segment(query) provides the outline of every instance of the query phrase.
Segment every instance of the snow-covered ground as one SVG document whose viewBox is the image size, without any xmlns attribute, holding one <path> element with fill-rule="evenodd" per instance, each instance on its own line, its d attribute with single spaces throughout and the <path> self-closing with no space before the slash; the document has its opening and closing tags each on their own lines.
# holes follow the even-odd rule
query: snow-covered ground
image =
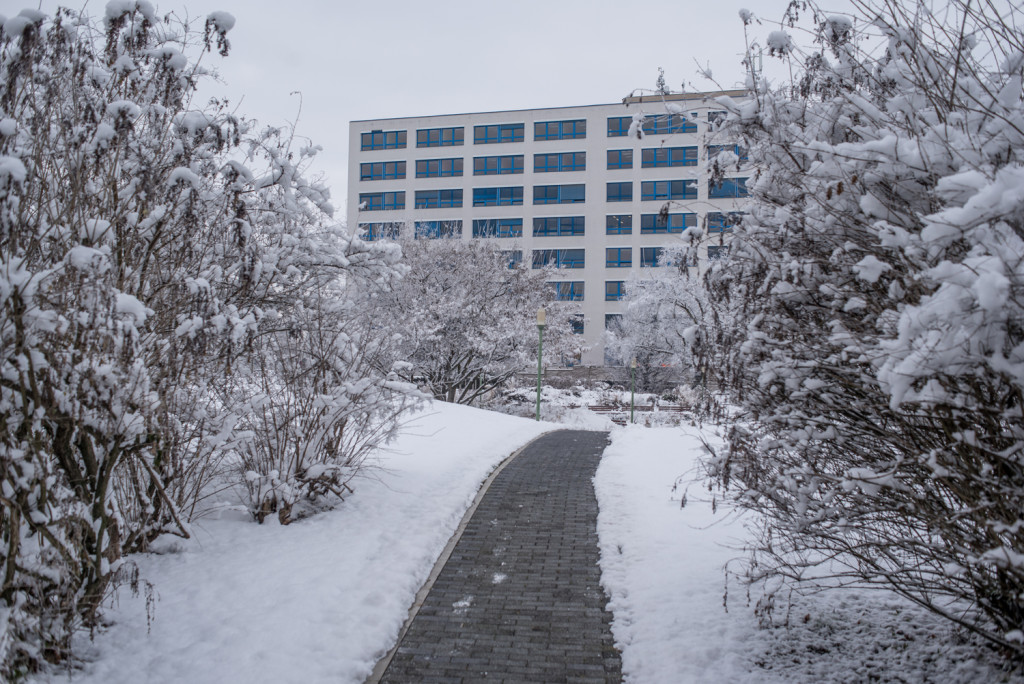
<svg viewBox="0 0 1024 684">
<path fill-rule="evenodd" d="M 712 427 L 616 428 L 595 478 L 600 511 L 598 523 L 603 581 L 613 613 L 613 634 L 622 652 L 625 681 L 640 683 L 702 684 L 707 682 L 813 684 L 867 682 L 970 684 L 985 682 L 1024 682 L 1024 674 L 1001 673 L 996 658 L 931 614 L 887 592 L 858 590 L 824 591 L 803 596 L 777 591 L 770 625 L 760 626 L 752 606 L 762 594 L 755 586 L 750 591 L 734 577 L 727 582 L 722 568 L 742 562 L 746 519 L 732 511 L 698 479 L 697 459 L 702 455 L 701 435 L 714 447 L 719 440 Z"/>
<path fill-rule="evenodd" d="M 142 576 L 155 586 L 154 618 L 147 628 L 145 596 L 132 597 L 126 586 L 107 616 L 113 624 L 93 639 L 79 644 L 81 655 L 92 660 L 80 670 L 52 676 L 53 680 L 113 684 L 177 682 L 201 683 L 320 682 L 362 682 L 397 636 L 415 596 L 488 473 L 516 449 L 556 425 L 437 402 L 413 421 L 401 439 L 379 458 L 379 469 L 360 482 L 341 508 L 283 527 L 273 521 L 259 526 L 242 515 L 198 522 L 194 540 L 168 545 L 164 554 L 135 557 Z"/>
<path fill-rule="evenodd" d="M 142 576 L 155 586 L 153 620 L 147 625 L 145 594 L 134 598 L 126 586 L 106 614 L 111 626 L 76 646 L 87 663 L 37 680 L 116 683 L 225 682 L 362 682 L 395 639 L 413 599 L 487 474 L 508 455 L 542 432 L 563 426 L 438 402 L 422 414 L 392 449 L 380 455 L 378 468 L 339 509 L 284 527 L 272 522 L 259 526 L 240 514 L 200 522 L 194 540 L 163 544 L 163 554 L 136 557 Z M 1023 677 L 1004 678 L 989 662 L 977 662 L 971 645 L 955 640 L 946 625 L 888 595 L 847 592 L 778 599 L 775 627 L 760 628 L 741 584 L 729 582 L 728 613 L 723 609 L 724 563 L 742 556 L 743 521 L 719 504 L 713 513 L 707 488 L 692 482 L 701 450 L 700 435 L 715 441 L 714 429 L 690 427 L 645 428 L 640 425 L 612 430 L 612 440 L 596 476 L 603 575 L 627 681 L 647 684 L 699 682 L 1021 682 Z M 559 413 L 572 427 L 611 428 L 608 419 L 572 409 Z"/>
</svg>

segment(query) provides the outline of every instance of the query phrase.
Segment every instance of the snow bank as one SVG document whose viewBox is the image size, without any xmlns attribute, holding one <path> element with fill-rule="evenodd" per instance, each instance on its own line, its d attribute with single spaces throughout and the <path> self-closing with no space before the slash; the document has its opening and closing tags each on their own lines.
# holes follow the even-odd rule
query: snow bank
<svg viewBox="0 0 1024 684">
<path fill-rule="evenodd" d="M 734 614 L 723 611 L 724 565 L 742 553 L 736 550 L 743 535 L 741 520 L 712 512 L 708 490 L 686 484 L 696 476 L 697 459 L 703 454 L 699 429 L 690 427 L 652 429 L 631 427 L 616 429 L 594 479 L 599 504 L 598 533 L 600 538 L 602 579 L 613 615 L 612 632 L 622 653 L 624 679 L 629 682 L 666 682 L 687 683 L 752 681 L 749 642 L 758 630 L 751 613 L 740 607 Z M 680 507 L 684 492 L 688 503 Z"/>
</svg>

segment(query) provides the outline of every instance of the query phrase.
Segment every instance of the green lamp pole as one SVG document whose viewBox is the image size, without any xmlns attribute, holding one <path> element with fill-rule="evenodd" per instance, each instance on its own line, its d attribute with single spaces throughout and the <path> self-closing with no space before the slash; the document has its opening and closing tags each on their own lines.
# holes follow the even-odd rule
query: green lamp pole
<svg viewBox="0 0 1024 684">
<path fill-rule="evenodd" d="M 630 364 L 631 372 L 631 405 L 630 420 L 631 424 L 635 423 L 634 414 L 635 404 L 634 400 L 635 396 L 635 371 L 637 367 L 637 361 L 635 357 L 633 357 Z"/>
<path fill-rule="evenodd" d="M 541 387 L 542 371 L 542 358 L 543 332 L 546 322 L 546 311 L 542 306 L 537 313 L 537 323 L 539 338 L 537 364 L 537 383 L 536 406 L 536 420 L 540 422 Z"/>
</svg>

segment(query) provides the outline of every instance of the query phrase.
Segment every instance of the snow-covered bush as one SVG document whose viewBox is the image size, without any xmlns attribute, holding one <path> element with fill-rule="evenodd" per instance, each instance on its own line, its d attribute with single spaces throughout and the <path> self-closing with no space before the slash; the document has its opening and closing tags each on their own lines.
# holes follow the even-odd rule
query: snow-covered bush
<svg viewBox="0 0 1024 684">
<path fill-rule="evenodd" d="M 543 352 L 550 364 L 580 354 L 580 337 L 572 333 L 571 316 L 578 315 L 579 307 L 569 302 L 556 302 L 551 282 L 560 275 L 552 268 L 533 269 L 528 263 L 510 263 L 510 256 L 479 240 L 402 238 L 399 242 L 408 273 L 399 281 L 372 294 L 368 325 L 391 337 L 377 364 L 383 370 L 395 370 L 402 379 L 416 383 L 440 401 L 471 404 L 536 362 L 538 336 L 536 324 L 537 309 L 545 307 L 547 314 Z"/>
<path fill-rule="evenodd" d="M 245 361 L 250 367 L 228 391 L 248 396 L 248 406 L 238 427 L 243 431 L 234 448 L 238 456 L 237 468 L 248 493 L 253 516 L 260 522 L 274 512 L 283 524 L 331 506 L 352 491 L 348 482 L 357 474 L 370 450 L 393 437 L 401 417 L 419 396 L 413 386 L 402 382 L 394 372 L 377 373 L 373 367 L 387 338 L 366 324 L 364 313 L 366 292 L 390 286 L 394 272 L 381 270 L 377 253 L 383 252 L 392 263 L 401 253 L 327 231 L 328 242 L 317 251 L 327 258 L 345 259 L 334 266 L 347 275 L 343 284 L 332 270 L 318 269 L 325 277 L 309 282 L 295 302 L 276 321 L 264 323 L 253 353 Z M 312 263 L 305 266 L 318 272 Z"/>
<path fill-rule="evenodd" d="M 1024 654 L 1024 191 L 1024 40 L 1019 9 L 952 1 L 940 10 L 887 0 L 861 4 L 855 17 L 825 14 L 803 2 L 790 3 L 791 31 L 809 16 L 821 51 L 808 53 L 773 33 L 772 50 L 792 62 L 796 80 L 778 91 L 753 78 L 747 101 L 721 101 L 759 170 L 751 186 L 755 204 L 733 240 L 731 257 L 710 273 L 711 292 L 741 292 L 744 338 L 720 364 L 752 422 L 733 431 L 729 448 L 711 463 L 722 483 L 736 490 L 738 503 L 765 513 L 766 527 L 750 573 L 798 578 L 829 568 L 845 581 L 887 586 L 1017 654 Z"/>
<path fill-rule="evenodd" d="M 637 361 L 636 376 L 638 387 L 646 391 L 684 383 L 701 388 L 706 401 L 700 402 L 700 410 L 714 409 L 713 402 L 707 388 L 717 386 L 718 367 L 714 349 L 723 345 L 734 334 L 730 300 L 713 302 L 702 280 L 693 269 L 682 264 L 689 263 L 699 241 L 699 230 L 690 229 L 679 244 L 667 249 L 663 258 L 669 264 L 679 264 L 670 273 L 653 277 L 632 278 L 627 284 L 621 320 L 606 332 L 606 349 L 626 365 L 635 357 Z"/>
<path fill-rule="evenodd" d="M 192 102 L 198 81 L 208 73 L 200 62 L 214 50 L 226 55 L 231 16 L 214 12 L 198 30 L 169 16 L 161 18 L 145 0 L 110 1 L 102 25 L 65 8 L 50 19 L 32 9 L 0 22 L 0 416 L 0 570 L 0 677 L 13 676 L 65 656 L 70 633 L 81 624 L 95 624 L 99 605 L 128 552 L 140 550 L 162 532 L 188 536 L 188 519 L 225 457 L 244 447 L 246 434 L 236 429 L 251 420 L 251 392 L 228 391 L 265 382 L 260 364 L 270 367 L 280 385 L 289 384 L 287 346 L 270 343 L 275 323 L 301 324 L 309 306 L 335 307 L 335 302 L 306 296 L 316 287 L 364 272 L 385 275 L 393 270 L 385 249 L 343 248 L 322 238 L 331 210 L 326 189 L 306 181 L 301 172 L 316 149 L 291 150 L 291 137 L 276 129 L 259 130 L 216 101 L 197 111 Z M 359 363 L 359 345 L 336 344 L 349 383 L 364 379 L 378 391 L 390 382 Z M 345 397 L 361 409 L 366 394 Z"/>
</svg>

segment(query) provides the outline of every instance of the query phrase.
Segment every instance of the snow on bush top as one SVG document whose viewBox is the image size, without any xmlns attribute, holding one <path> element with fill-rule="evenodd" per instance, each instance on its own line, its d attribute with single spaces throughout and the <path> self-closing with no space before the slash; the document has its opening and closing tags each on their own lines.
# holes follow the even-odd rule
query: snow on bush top
<svg viewBox="0 0 1024 684">
<path fill-rule="evenodd" d="M 214 11 L 207 16 L 207 21 L 212 24 L 219 33 L 225 33 L 233 28 L 235 24 L 235 17 L 230 13 L 222 11 Z"/>
</svg>

